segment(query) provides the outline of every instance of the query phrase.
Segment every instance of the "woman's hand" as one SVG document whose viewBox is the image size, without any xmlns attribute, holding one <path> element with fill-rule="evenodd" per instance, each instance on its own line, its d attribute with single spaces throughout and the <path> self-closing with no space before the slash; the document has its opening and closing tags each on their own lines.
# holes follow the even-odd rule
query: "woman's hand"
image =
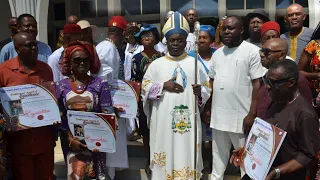
<svg viewBox="0 0 320 180">
<path fill-rule="evenodd" d="M 87 148 L 87 145 L 84 144 L 80 142 L 81 141 L 77 138 L 72 138 L 74 139 L 70 140 L 69 144 L 71 149 L 74 151 L 81 151 Z"/>
<path fill-rule="evenodd" d="M 239 167 L 241 164 L 241 159 L 242 153 L 244 149 L 245 148 L 239 148 L 235 150 L 234 150 L 229 162 L 230 164 L 234 164 L 234 166 Z"/>
</svg>

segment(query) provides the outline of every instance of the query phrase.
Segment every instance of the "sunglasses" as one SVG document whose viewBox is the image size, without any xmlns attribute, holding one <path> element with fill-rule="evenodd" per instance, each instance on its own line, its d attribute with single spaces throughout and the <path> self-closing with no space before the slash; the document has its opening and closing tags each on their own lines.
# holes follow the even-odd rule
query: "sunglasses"
<svg viewBox="0 0 320 180">
<path fill-rule="evenodd" d="M 89 63 L 90 59 L 89 61 L 89 58 L 75 58 L 71 60 L 76 64 L 78 64 L 85 63 L 83 64 L 88 63 Z"/>
<path fill-rule="evenodd" d="M 285 50 L 273 50 L 266 48 L 261 48 L 260 50 L 260 54 L 263 54 L 264 56 L 268 56 L 273 53 L 284 51 Z"/>
<path fill-rule="evenodd" d="M 271 89 L 272 88 L 276 88 L 282 84 L 287 82 L 294 77 L 290 77 L 278 80 L 272 80 L 268 78 L 267 78 L 265 75 L 262 79 L 265 85 L 269 85 Z"/>
</svg>

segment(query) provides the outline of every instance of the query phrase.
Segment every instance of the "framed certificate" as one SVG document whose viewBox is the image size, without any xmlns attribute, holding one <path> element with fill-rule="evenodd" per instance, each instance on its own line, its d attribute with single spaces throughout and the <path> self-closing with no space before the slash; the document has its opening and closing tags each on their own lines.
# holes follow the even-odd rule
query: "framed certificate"
<svg viewBox="0 0 320 180">
<path fill-rule="evenodd" d="M 124 111 L 120 113 L 120 117 L 134 119 L 132 118 L 136 118 L 138 107 L 138 102 L 140 94 L 140 83 L 130 82 L 119 80 L 114 80 L 109 82 L 110 88 L 111 93 L 114 106 Z"/>
<path fill-rule="evenodd" d="M 49 82 L 41 85 L 37 84 L 30 84 L 0 88 L 0 94 L 1 102 L 3 109 L 4 118 L 6 122 L 6 127 L 8 130 L 17 131 L 32 128 L 40 127 L 44 126 L 51 125 L 56 122 L 61 122 L 60 113 L 55 95 L 55 90 L 53 82 Z"/>
<path fill-rule="evenodd" d="M 250 132 L 245 145 L 245 148 L 242 154 L 242 162 L 241 167 L 247 174 L 251 178 L 255 180 L 264 180 L 268 174 L 270 169 L 277 154 L 286 135 L 286 132 L 282 130 L 275 126 L 274 126 L 259 118 L 256 118 Z"/>
<path fill-rule="evenodd" d="M 69 110 L 67 111 L 68 123 L 71 132 L 73 136 L 85 142 L 89 150 L 97 149 L 101 152 L 113 153 L 116 152 L 116 118 L 115 114 L 108 114 L 89 112 L 73 111 Z"/>
</svg>

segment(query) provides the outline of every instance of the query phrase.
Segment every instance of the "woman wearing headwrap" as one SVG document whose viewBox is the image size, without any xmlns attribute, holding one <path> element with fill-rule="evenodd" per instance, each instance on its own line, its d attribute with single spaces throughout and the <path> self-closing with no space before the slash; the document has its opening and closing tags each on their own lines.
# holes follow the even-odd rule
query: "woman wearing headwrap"
<svg viewBox="0 0 320 180">
<path fill-rule="evenodd" d="M 136 40 L 139 45 L 143 45 L 144 50 L 140 53 L 136 54 L 132 59 L 132 66 L 131 81 L 139 82 L 141 83 L 144 75 L 149 65 L 156 59 L 164 55 L 154 49 L 154 45 L 158 43 L 160 39 L 159 33 L 156 27 L 152 25 L 145 24 L 141 29 L 135 36 Z M 150 173 L 150 167 L 149 169 L 150 161 L 149 133 L 149 129 L 147 126 L 147 118 L 143 111 L 142 100 L 139 103 L 139 131 L 143 138 L 143 142 L 144 146 L 147 156 L 147 165 L 145 169 L 147 173 Z"/>
<path fill-rule="evenodd" d="M 310 82 L 312 86 L 313 93 L 313 97 L 314 99 L 313 104 L 317 112 L 319 117 L 320 117 L 320 107 L 319 109 L 320 103 L 320 23 L 319 23 L 312 36 L 310 41 L 305 48 L 301 55 L 300 60 L 298 66 L 301 74 L 303 74 Z M 320 180 L 320 150 L 317 157 L 318 161 L 313 168 L 316 169 L 317 173 L 311 173 L 310 179 L 314 179 L 315 177 L 312 177 L 312 175 L 316 176 L 316 179 L 316 180 Z"/>
<path fill-rule="evenodd" d="M 62 64 L 62 73 L 69 76 L 69 78 L 57 82 L 56 87 L 58 101 L 60 110 L 62 114 L 62 126 L 61 124 L 62 132 L 61 139 L 63 152 L 68 166 L 68 179 L 82 179 L 87 174 L 93 178 L 97 175 L 97 165 L 99 160 L 101 165 L 105 164 L 104 162 L 106 155 L 105 153 L 93 152 L 88 150 L 84 142 L 73 136 L 69 128 L 67 116 L 66 117 L 67 110 L 105 113 L 113 113 L 114 111 L 108 83 L 98 78 L 88 75 L 89 70 L 91 74 L 96 74 L 100 68 L 99 63 L 100 63 L 95 50 L 92 44 L 91 44 L 80 41 L 69 45 L 65 49 Z"/>
<path fill-rule="evenodd" d="M 215 36 L 215 29 L 213 26 L 209 25 L 201 25 L 200 28 L 198 44 L 198 48 L 199 52 L 198 56 L 198 60 L 203 66 L 206 72 L 208 73 L 209 71 L 211 61 L 213 61 L 212 56 L 212 54 L 217 50 L 215 49 L 210 47 L 210 43 L 211 45 L 214 40 Z M 209 141 L 210 143 L 210 148 L 211 146 L 212 138 L 211 134 L 211 130 L 209 122 L 210 122 L 210 108 L 206 109 L 201 113 L 202 125 L 202 141 Z M 195 51 L 190 51 L 189 56 L 195 57 Z M 207 101 L 207 107 L 211 107 L 211 99 Z"/>
</svg>

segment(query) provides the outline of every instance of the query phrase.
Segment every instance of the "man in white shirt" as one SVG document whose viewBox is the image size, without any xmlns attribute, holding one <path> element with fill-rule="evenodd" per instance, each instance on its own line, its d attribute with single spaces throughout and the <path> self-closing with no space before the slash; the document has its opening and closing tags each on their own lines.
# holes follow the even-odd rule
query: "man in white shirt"
<svg viewBox="0 0 320 180">
<path fill-rule="evenodd" d="M 219 49 L 213 54 L 211 67 L 209 71 L 209 76 L 213 81 L 213 86 L 211 122 L 210 127 L 213 128 L 212 133 L 213 138 L 212 143 L 213 166 L 211 180 L 223 180 L 225 170 L 229 159 L 231 147 L 233 144 L 234 148 L 243 147 L 245 139 L 245 134 L 248 128 L 247 125 L 256 118 L 257 97 L 260 84 L 259 80 L 263 75 L 263 69 L 260 61 L 259 48 L 256 46 L 243 40 L 242 36 L 244 31 L 242 19 L 237 16 L 230 16 L 224 20 L 222 31 L 223 43 L 225 46 Z"/>
<path fill-rule="evenodd" d="M 76 24 L 66 24 L 63 29 L 63 35 L 64 33 L 63 40 L 63 46 L 58 49 L 51 54 L 48 59 L 48 64 L 51 68 L 53 72 L 54 81 L 56 82 L 61 80 L 67 78 L 66 76 L 62 75 L 61 71 L 59 67 L 59 63 L 60 57 L 61 57 L 64 50 L 64 47 L 71 43 L 76 41 L 78 40 L 82 40 L 82 31 L 80 26 Z"/>
</svg>

